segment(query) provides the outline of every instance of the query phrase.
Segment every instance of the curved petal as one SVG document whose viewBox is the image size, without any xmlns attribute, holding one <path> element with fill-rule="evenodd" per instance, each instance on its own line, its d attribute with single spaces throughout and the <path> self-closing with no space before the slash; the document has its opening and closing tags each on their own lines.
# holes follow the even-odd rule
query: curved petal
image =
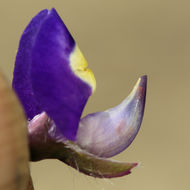
<svg viewBox="0 0 190 190">
<path fill-rule="evenodd" d="M 67 138 L 71 140 L 75 140 L 79 122 L 84 107 L 89 97 L 95 89 L 95 81 L 93 73 L 87 68 L 87 63 L 71 35 L 63 22 L 54 9 L 48 12 L 48 15 L 41 25 L 35 40 L 32 51 L 31 77 L 33 92 L 37 100 L 43 109 L 55 123 L 60 132 Z"/>
<path fill-rule="evenodd" d="M 89 152 L 102 157 L 110 157 L 115 155 L 119 153 L 128 147 L 134 139 L 138 132 L 142 121 L 144 110 L 146 92 L 147 76 L 142 76 L 138 81 L 130 95 L 119 105 L 114 108 L 108 110 L 103 112 L 94 113 L 86 116 L 80 121 L 79 128 L 77 134 L 77 144 L 81 147 Z"/>
<path fill-rule="evenodd" d="M 137 166 L 137 163 L 117 162 L 119 161 L 110 160 L 103 158 L 97 156 L 89 153 L 83 150 L 77 145 L 71 141 L 66 140 L 66 141 L 62 140 L 58 141 L 51 136 L 49 132 L 51 129 L 51 122 L 46 114 L 42 113 L 29 122 L 29 142 L 31 154 L 30 155 L 32 161 L 38 161 L 43 159 L 52 158 L 58 159 L 61 161 L 83 173 L 94 177 L 105 178 L 110 178 L 123 176 L 131 173 L 131 169 Z"/>
<path fill-rule="evenodd" d="M 26 28 L 21 37 L 19 47 L 16 58 L 14 72 L 12 85 L 20 100 L 25 110 L 25 112 L 28 118 L 31 119 L 36 115 L 42 112 L 42 110 L 35 98 L 33 92 L 30 75 L 31 59 L 31 51 L 37 34 L 39 30 L 41 24 L 47 16 L 48 14 L 48 10 L 42 10 L 38 15 L 34 17 Z"/>
</svg>

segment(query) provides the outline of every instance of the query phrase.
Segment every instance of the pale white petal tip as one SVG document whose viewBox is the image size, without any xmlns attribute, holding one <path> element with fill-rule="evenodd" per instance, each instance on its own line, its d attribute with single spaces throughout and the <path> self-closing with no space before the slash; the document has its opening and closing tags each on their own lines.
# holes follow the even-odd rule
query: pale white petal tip
<svg viewBox="0 0 190 190">
<path fill-rule="evenodd" d="M 145 102 L 146 95 L 147 77 L 145 74 L 144 76 L 140 77 L 135 86 L 130 94 L 122 103 L 115 107 L 107 110 L 103 112 L 99 112 L 88 115 L 81 119 L 77 135 L 77 144 L 82 148 L 93 154 L 97 155 L 101 157 L 111 157 L 123 151 L 129 146 L 136 136 L 138 132 L 143 118 Z"/>
</svg>

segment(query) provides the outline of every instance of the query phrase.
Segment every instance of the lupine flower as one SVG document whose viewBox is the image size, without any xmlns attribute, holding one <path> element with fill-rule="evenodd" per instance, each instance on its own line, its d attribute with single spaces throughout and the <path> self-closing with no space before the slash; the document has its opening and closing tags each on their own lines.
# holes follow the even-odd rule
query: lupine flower
<svg viewBox="0 0 190 190">
<path fill-rule="evenodd" d="M 15 64 L 13 80 L 13 87 L 25 111 L 28 122 L 28 135 L 32 161 L 36 161 L 48 158 L 56 158 L 86 174 L 96 177 L 117 177 L 129 174 L 131 169 L 137 165 L 137 163 L 128 163 L 106 159 L 119 153 L 128 147 L 138 133 L 143 117 L 146 92 L 146 86 L 147 76 L 140 77 L 130 95 L 119 105 L 103 112 L 93 113 L 81 118 L 82 113 L 88 99 L 96 89 L 96 83 L 95 78 L 78 46 L 54 8 L 50 10 L 43 10 L 34 17 L 26 28 L 21 38 Z"/>
</svg>

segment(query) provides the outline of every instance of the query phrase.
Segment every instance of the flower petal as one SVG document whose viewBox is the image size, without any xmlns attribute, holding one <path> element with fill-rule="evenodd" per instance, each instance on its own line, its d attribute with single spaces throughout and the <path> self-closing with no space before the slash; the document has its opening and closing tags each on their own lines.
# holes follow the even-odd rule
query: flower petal
<svg viewBox="0 0 190 190">
<path fill-rule="evenodd" d="M 60 132 L 67 138 L 71 140 L 75 140 L 80 118 L 85 105 L 89 97 L 95 89 L 95 79 L 93 74 L 87 67 L 87 63 L 71 35 L 63 22 L 55 10 L 53 8 L 48 14 L 47 18 L 42 23 L 36 37 L 32 51 L 31 78 L 33 90 L 36 99 L 43 109 L 55 123 Z"/>
<path fill-rule="evenodd" d="M 31 63 L 31 51 L 37 34 L 39 30 L 41 24 L 47 16 L 48 14 L 48 10 L 42 10 L 38 15 L 34 17 L 26 28 L 21 38 L 18 51 L 17 53 L 14 71 L 13 81 L 12 85 L 20 100 L 25 110 L 25 112 L 28 118 L 31 119 L 36 115 L 42 112 L 42 110 L 35 98 L 33 92 L 31 81 L 30 73 Z"/>
<path fill-rule="evenodd" d="M 90 95 L 95 91 L 96 83 L 94 76 L 90 69 L 87 68 L 88 65 L 86 61 L 68 30 L 54 9 L 50 10 L 51 11 L 45 10 L 41 11 L 38 15 L 34 17 L 25 30 L 21 38 L 19 48 L 16 58 L 13 81 L 13 87 L 19 98 L 25 110 L 27 116 L 30 120 L 36 115 L 45 110 L 53 120 L 60 131 L 64 136 L 71 140 L 75 140 L 78 125 L 83 109 Z"/>
<path fill-rule="evenodd" d="M 130 95 L 119 105 L 114 108 L 108 110 L 103 112 L 94 113 L 86 116 L 80 121 L 79 128 L 77 134 L 77 143 L 81 148 L 86 150 L 91 153 L 92 153 L 101 157 L 110 157 L 115 155 L 119 153 L 128 147 L 134 139 L 138 132 L 142 121 L 144 111 L 146 91 L 147 77 L 143 75 L 138 81 Z"/>
</svg>

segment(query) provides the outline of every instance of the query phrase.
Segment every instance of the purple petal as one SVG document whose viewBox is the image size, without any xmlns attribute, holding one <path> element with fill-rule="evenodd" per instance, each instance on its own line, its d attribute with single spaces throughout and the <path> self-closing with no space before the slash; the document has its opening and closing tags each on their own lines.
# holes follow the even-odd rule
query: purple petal
<svg viewBox="0 0 190 190">
<path fill-rule="evenodd" d="M 32 51 L 31 78 L 33 90 L 37 101 L 38 101 L 43 109 L 55 123 L 58 129 L 65 137 L 71 140 L 75 140 L 80 118 L 85 105 L 94 88 L 94 81 L 93 74 L 86 68 L 87 64 L 74 40 L 59 16 L 53 8 L 48 14 L 47 18 L 42 23 L 36 37 Z"/>
<path fill-rule="evenodd" d="M 134 139 L 138 132 L 142 121 L 144 111 L 146 92 L 147 77 L 143 75 L 138 81 L 130 95 L 119 105 L 113 108 L 103 112 L 94 113 L 86 116 L 80 122 L 78 131 L 77 136 L 77 144 L 81 147 L 89 152 L 102 157 L 110 157 L 115 155 L 119 153 L 128 147 Z"/>
<path fill-rule="evenodd" d="M 31 59 L 31 51 L 37 34 L 42 23 L 46 18 L 48 14 L 48 10 L 42 10 L 38 15 L 33 18 L 25 30 L 21 38 L 18 51 L 17 53 L 14 71 L 13 81 L 12 85 L 20 100 L 24 108 L 26 114 L 29 119 L 31 119 L 36 115 L 42 112 L 42 110 L 39 104 L 36 100 L 34 96 L 31 81 L 30 75 Z"/>
<path fill-rule="evenodd" d="M 71 35 L 54 8 L 50 11 L 46 10 L 40 12 L 38 15 L 34 17 L 25 30 L 21 38 L 15 64 L 13 83 L 13 87 L 19 98 L 25 110 L 27 116 L 30 120 L 36 115 L 45 110 L 52 119 L 53 119 L 60 132 L 66 137 L 71 140 L 75 140 L 76 133 L 78 128 L 78 124 L 84 107 L 88 99 L 95 87 L 95 80 L 92 72 L 87 67 L 87 63 Z"/>
</svg>

